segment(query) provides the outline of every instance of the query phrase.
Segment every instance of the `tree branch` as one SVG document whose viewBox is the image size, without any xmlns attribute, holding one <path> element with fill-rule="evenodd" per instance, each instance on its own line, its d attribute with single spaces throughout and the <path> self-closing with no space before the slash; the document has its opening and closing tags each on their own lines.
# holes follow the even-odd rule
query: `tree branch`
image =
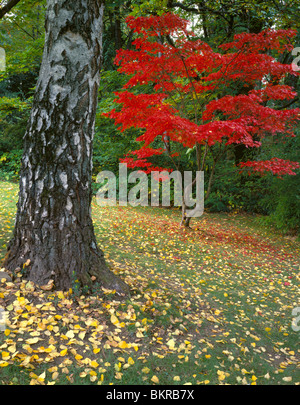
<svg viewBox="0 0 300 405">
<path fill-rule="evenodd" d="M 205 4 L 197 4 L 198 8 L 198 9 L 193 7 L 187 6 L 179 2 L 173 2 L 173 0 L 170 0 L 167 6 L 170 8 L 175 8 L 177 7 L 182 9 L 188 12 L 191 12 L 196 14 L 200 14 L 200 12 L 209 12 L 211 13 L 219 16 L 226 20 L 228 23 L 228 20 L 223 13 L 209 7 Z"/>
<path fill-rule="evenodd" d="M 299 100 L 299 97 L 298 97 L 294 99 L 283 106 L 279 107 L 278 109 L 277 107 L 277 110 L 281 110 L 286 108 L 288 107 Z"/>
<path fill-rule="evenodd" d="M 14 6 L 20 2 L 20 0 L 10 0 L 5 6 L 0 8 L 0 19 L 4 17 Z"/>
</svg>

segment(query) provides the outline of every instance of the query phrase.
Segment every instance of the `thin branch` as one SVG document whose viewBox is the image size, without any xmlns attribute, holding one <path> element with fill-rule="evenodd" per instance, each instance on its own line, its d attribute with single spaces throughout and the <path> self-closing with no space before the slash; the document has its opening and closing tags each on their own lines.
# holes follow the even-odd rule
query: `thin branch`
<svg viewBox="0 0 300 405">
<path fill-rule="evenodd" d="M 228 19 L 225 17 L 224 13 L 218 11 L 211 8 L 206 5 L 202 5 L 198 4 L 198 9 L 193 7 L 190 7 L 178 2 L 169 1 L 168 6 L 168 7 L 172 8 L 176 8 L 177 7 L 183 9 L 184 11 L 191 12 L 195 14 L 200 14 L 200 12 L 209 12 L 211 13 L 219 16 L 226 20 L 228 23 Z"/>
<path fill-rule="evenodd" d="M 27 31 L 23 28 L 15 21 L 14 20 L 14 24 L 17 25 L 18 28 L 20 29 L 33 39 L 35 39 L 34 36 Z"/>
</svg>

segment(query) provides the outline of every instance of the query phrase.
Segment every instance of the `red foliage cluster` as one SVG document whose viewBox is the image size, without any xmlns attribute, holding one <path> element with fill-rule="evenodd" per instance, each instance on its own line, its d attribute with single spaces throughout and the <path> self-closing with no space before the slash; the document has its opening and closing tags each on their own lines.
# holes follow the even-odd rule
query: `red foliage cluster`
<svg viewBox="0 0 300 405">
<path fill-rule="evenodd" d="M 127 24 L 138 36 L 133 43 L 135 50 L 119 50 L 115 59 L 120 71 L 128 75 L 129 79 L 121 92 L 116 93 L 116 102 L 121 106 L 105 115 L 115 120 L 122 132 L 131 127 L 143 129 L 143 134 L 136 140 L 142 142 L 143 146 L 139 151 L 134 152 L 135 158 L 127 157 L 122 160 L 132 167 L 142 167 L 150 171 L 152 167 L 147 158 L 163 152 L 149 147 L 158 136 L 167 135 L 171 141 L 178 142 L 187 147 L 193 147 L 196 143 L 212 145 L 216 143 L 243 144 L 248 147 L 260 147 L 262 137 L 278 134 L 285 136 L 294 136 L 293 129 L 300 117 L 300 109 L 287 109 L 277 110 L 266 104 L 271 100 L 292 100 L 296 95 L 294 88 L 280 83 L 287 74 L 297 75 L 289 64 L 282 64 L 271 55 L 271 50 L 280 53 L 293 48 L 292 39 L 297 33 L 293 30 L 266 30 L 258 34 L 241 33 L 235 36 L 232 42 L 219 46 L 220 52 L 216 52 L 207 44 L 195 38 L 193 33 L 187 30 L 188 22 L 173 14 L 168 13 L 161 16 L 139 17 L 127 17 Z M 260 172 L 269 170 L 274 174 L 294 174 L 293 170 L 300 166 L 295 163 L 275 158 L 268 162 L 247 162 L 241 165 Z M 149 85 L 143 94 L 135 94 L 134 88 L 141 85 Z M 232 88 L 237 85 L 241 88 L 240 94 L 232 95 Z"/>
</svg>

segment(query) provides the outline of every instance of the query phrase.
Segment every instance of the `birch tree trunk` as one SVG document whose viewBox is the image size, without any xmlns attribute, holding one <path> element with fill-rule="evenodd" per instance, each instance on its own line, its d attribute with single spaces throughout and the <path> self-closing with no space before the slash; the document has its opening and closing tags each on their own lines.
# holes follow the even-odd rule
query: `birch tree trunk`
<svg viewBox="0 0 300 405">
<path fill-rule="evenodd" d="M 44 53 L 30 119 L 24 138 L 24 151 L 20 179 L 20 189 L 14 234 L 9 246 L 4 265 L 7 269 L 14 270 L 30 258 L 30 265 L 25 268 L 29 279 L 40 285 L 44 285 L 52 279 L 57 289 L 67 289 L 71 287 L 72 281 L 77 280 L 83 285 L 90 285 L 92 275 L 105 286 L 116 290 L 120 293 L 128 293 L 127 285 L 113 274 L 106 266 L 102 251 L 97 246 L 91 216 L 91 181 L 93 136 L 101 63 L 103 0 L 48 0 L 45 26 L 46 30 Z"/>
</svg>

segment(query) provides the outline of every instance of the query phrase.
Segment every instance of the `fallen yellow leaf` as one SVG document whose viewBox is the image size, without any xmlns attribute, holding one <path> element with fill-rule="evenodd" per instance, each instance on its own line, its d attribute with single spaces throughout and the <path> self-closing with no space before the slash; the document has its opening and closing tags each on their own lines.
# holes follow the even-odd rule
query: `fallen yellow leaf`
<svg viewBox="0 0 300 405">
<path fill-rule="evenodd" d="M 125 341 L 121 341 L 123 342 L 120 342 L 118 346 L 123 349 L 130 347 L 129 346 Z"/>
<path fill-rule="evenodd" d="M 133 359 L 130 357 L 128 359 L 128 364 L 133 365 L 135 363 Z"/>
<path fill-rule="evenodd" d="M 115 325 L 117 325 L 119 322 L 118 318 L 113 314 L 111 316 L 111 322 Z"/>
<path fill-rule="evenodd" d="M 65 336 L 71 339 L 72 337 L 73 339 L 75 335 L 73 331 L 71 330 L 69 330 L 66 334 Z"/>
<path fill-rule="evenodd" d="M 54 280 L 50 279 L 46 285 L 40 286 L 41 289 L 45 291 L 49 291 L 52 290 L 52 289 L 54 285 Z"/>
<path fill-rule="evenodd" d="M 56 380 L 59 375 L 60 374 L 56 371 L 54 372 L 53 372 L 52 376 L 52 380 Z"/>
</svg>

